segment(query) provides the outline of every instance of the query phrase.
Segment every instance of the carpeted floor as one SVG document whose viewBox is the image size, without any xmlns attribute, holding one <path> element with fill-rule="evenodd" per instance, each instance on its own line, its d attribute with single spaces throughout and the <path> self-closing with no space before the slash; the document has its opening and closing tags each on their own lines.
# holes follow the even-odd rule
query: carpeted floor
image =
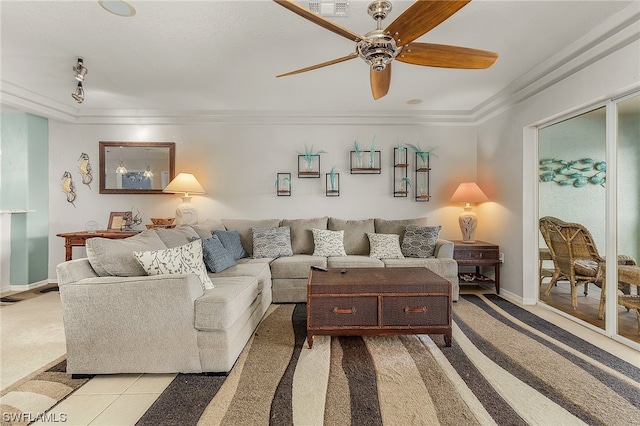
<svg viewBox="0 0 640 426">
<path fill-rule="evenodd" d="M 241 424 L 308 425 L 334 424 L 371 425 L 415 425 L 419 424 L 482 425 L 560 424 L 621 425 L 640 424 L 640 369 L 621 360 L 495 295 L 465 295 L 454 306 L 454 338 L 452 347 L 444 347 L 442 336 L 333 337 L 317 336 L 311 351 L 305 346 L 306 305 L 278 305 L 259 327 L 229 376 L 179 375 L 140 420 L 137 425 L 237 425 Z"/>
</svg>

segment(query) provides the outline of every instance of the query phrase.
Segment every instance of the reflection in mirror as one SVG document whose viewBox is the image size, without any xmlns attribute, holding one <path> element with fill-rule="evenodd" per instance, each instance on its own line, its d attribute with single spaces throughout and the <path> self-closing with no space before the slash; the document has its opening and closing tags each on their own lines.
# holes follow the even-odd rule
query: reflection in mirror
<svg viewBox="0 0 640 426">
<path fill-rule="evenodd" d="M 100 177 L 100 193 L 117 193 L 121 194 L 132 193 L 162 193 L 162 189 L 174 178 L 175 162 L 175 143 L 151 142 L 99 142 Z"/>
</svg>

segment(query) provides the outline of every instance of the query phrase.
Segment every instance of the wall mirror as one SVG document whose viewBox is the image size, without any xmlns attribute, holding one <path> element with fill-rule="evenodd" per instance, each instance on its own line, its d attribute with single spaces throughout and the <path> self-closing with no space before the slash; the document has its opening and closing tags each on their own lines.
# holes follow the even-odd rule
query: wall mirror
<svg viewBox="0 0 640 426">
<path fill-rule="evenodd" d="M 162 189 L 175 177 L 175 143 L 171 142 L 101 142 L 99 144 L 99 153 L 100 193 L 109 194 L 157 194 L 162 193 Z"/>
</svg>

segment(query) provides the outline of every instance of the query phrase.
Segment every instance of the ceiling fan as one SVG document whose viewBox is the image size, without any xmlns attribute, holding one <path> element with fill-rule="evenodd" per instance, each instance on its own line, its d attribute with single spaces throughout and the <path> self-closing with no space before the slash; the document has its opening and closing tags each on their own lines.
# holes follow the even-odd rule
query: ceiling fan
<svg viewBox="0 0 640 426">
<path fill-rule="evenodd" d="M 276 76 L 284 77 L 328 66 L 359 57 L 370 65 L 370 82 L 373 96 L 376 100 L 388 94 L 391 78 L 391 63 L 394 59 L 398 61 L 416 65 L 447 68 L 470 69 L 485 69 L 493 65 L 498 58 L 498 54 L 488 51 L 448 45 L 412 42 L 416 39 L 436 27 L 472 0 L 419 0 L 414 3 L 390 24 L 386 29 L 382 30 L 382 22 L 392 8 L 390 1 L 378 0 L 369 4 L 368 13 L 377 23 L 377 28 L 363 36 L 354 33 L 289 0 L 273 0 L 278 4 L 308 20 L 326 29 L 355 42 L 356 46 L 355 52 L 342 57 Z"/>
</svg>

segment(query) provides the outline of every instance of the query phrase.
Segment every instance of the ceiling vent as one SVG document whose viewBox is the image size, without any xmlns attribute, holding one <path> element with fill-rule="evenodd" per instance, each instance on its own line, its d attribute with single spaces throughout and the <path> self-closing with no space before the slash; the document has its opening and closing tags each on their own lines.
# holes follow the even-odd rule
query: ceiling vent
<svg viewBox="0 0 640 426">
<path fill-rule="evenodd" d="M 322 16 L 337 17 L 345 17 L 349 16 L 349 2 L 345 0 L 309 0 L 309 10 Z"/>
</svg>

